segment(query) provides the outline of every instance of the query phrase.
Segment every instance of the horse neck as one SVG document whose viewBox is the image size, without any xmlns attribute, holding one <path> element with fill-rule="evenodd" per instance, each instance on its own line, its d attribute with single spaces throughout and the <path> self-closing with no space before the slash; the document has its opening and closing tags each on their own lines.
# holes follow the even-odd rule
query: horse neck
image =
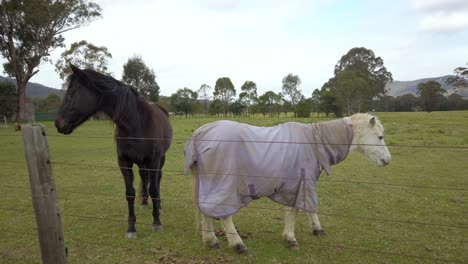
<svg viewBox="0 0 468 264">
<path fill-rule="evenodd" d="M 132 94 L 120 93 L 121 94 L 107 95 L 103 102 L 102 106 L 100 110 L 110 117 L 116 125 L 118 129 L 126 131 L 132 131 L 140 125 L 140 121 L 141 117 L 137 110 L 138 108 L 138 100 L 137 96 Z"/>
<path fill-rule="evenodd" d="M 343 119 L 349 126 L 350 124 L 353 130 L 353 137 L 349 151 L 350 152 L 352 152 L 358 149 L 358 144 L 357 140 L 358 140 L 361 134 L 361 130 L 362 128 L 358 125 L 360 124 L 353 124 L 351 117 L 344 117 Z"/>
</svg>

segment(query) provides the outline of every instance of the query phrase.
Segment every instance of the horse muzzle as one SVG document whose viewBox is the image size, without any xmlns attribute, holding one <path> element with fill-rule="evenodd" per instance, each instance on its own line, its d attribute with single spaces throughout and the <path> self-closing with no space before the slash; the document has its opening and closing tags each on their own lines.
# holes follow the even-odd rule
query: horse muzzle
<svg viewBox="0 0 468 264">
<path fill-rule="evenodd" d="M 74 130 L 70 127 L 72 126 L 67 126 L 63 118 L 57 118 L 55 121 L 55 127 L 56 127 L 58 132 L 66 135 L 71 133 Z"/>
<path fill-rule="evenodd" d="M 389 165 L 390 163 L 391 158 L 383 158 L 378 162 L 378 166 L 383 167 Z"/>
</svg>

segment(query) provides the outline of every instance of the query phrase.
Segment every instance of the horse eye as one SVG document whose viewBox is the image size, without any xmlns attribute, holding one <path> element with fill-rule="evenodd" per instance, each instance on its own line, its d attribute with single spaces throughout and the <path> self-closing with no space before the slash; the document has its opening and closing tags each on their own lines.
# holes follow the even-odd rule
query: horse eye
<svg viewBox="0 0 468 264">
<path fill-rule="evenodd" d="M 384 137 L 382 136 L 377 137 L 380 139 L 378 140 L 383 140 Z"/>
</svg>

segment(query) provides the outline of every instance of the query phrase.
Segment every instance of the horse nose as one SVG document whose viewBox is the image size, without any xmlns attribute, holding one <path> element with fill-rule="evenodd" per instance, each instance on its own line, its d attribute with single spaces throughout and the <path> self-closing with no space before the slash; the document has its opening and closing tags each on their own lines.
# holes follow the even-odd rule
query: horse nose
<svg viewBox="0 0 468 264">
<path fill-rule="evenodd" d="M 381 161 L 383 165 L 383 166 L 387 166 L 390 162 L 390 159 L 381 159 Z"/>
<path fill-rule="evenodd" d="M 57 118 L 55 121 L 55 127 L 57 128 L 58 132 L 62 132 L 61 131 L 64 126 L 64 120 L 61 118 Z"/>
</svg>

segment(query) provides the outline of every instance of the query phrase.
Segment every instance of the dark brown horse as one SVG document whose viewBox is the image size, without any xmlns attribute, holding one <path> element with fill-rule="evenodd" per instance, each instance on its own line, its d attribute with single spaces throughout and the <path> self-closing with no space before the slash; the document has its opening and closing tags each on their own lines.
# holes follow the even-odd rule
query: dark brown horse
<svg viewBox="0 0 468 264">
<path fill-rule="evenodd" d="M 111 118 L 116 125 L 115 134 L 119 167 L 124 177 L 128 207 L 128 228 L 126 234 L 126 238 L 136 238 L 136 219 L 134 207 L 135 195 L 135 190 L 133 186 L 134 175 L 132 169 L 133 163 L 138 166 L 142 184 L 141 194 L 143 207 L 148 204 L 148 183 L 149 185 L 149 194 L 153 201 L 153 230 L 157 231 L 162 229 L 160 218 L 160 183 L 162 175 L 162 170 L 165 160 L 165 155 L 171 143 L 172 133 L 172 128 L 168 117 L 168 113 L 164 108 L 157 104 L 150 103 L 134 89 L 113 78 L 91 70 L 82 70 L 70 64 L 73 73 L 68 77 L 68 87 L 62 105 L 59 110 L 55 125 L 59 133 L 68 134 L 99 111 L 103 112 Z"/>
</svg>

